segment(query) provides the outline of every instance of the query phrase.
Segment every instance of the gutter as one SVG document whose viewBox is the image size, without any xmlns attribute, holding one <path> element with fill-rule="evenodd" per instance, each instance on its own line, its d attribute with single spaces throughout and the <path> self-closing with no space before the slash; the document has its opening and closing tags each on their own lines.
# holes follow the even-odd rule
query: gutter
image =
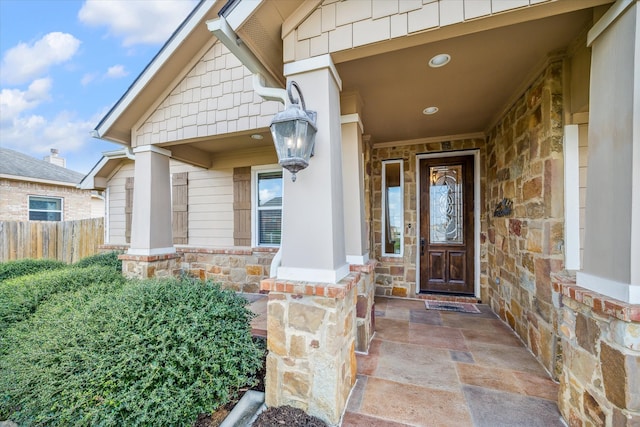
<svg viewBox="0 0 640 427">
<path fill-rule="evenodd" d="M 242 64 L 250 70 L 253 75 L 253 81 L 254 91 L 265 100 L 278 101 L 286 105 L 288 99 L 285 89 L 279 88 L 279 82 L 274 79 L 266 68 L 242 41 L 229 24 L 225 17 L 221 16 L 217 19 L 207 21 L 206 23 L 209 30 L 231 53 L 239 59 Z"/>
</svg>

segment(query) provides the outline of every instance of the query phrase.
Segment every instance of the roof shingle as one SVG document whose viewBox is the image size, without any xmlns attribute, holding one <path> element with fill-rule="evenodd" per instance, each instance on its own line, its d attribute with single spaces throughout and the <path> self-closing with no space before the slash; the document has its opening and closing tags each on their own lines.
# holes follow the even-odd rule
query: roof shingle
<svg viewBox="0 0 640 427">
<path fill-rule="evenodd" d="M 82 173 L 76 172 L 27 155 L 10 149 L 0 148 L 0 175 L 9 175 L 32 178 L 50 181 L 66 182 L 76 184 L 80 182 L 84 176 Z"/>
</svg>

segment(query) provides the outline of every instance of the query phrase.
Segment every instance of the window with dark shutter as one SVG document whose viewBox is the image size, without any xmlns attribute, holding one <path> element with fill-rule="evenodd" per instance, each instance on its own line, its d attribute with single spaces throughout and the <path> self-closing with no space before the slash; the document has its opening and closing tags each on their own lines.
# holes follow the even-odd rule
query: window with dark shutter
<svg viewBox="0 0 640 427">
<path fill-rule="evenodd" d="M 130 243 L 131 239 L 132 216 L 133 204 L 134 178 L 135 177 L 127 177 L 125 183 L 125 238 L 126 243 Z"/>
<path fill-rule="evenodd" d="M 257 214 L 257 244 L 263 246 L 280 246 L 281 238 L 282 208 L 282 171 L 273 171 L 271 172 L 261 172 L 257 174 L 257 206 L 256 210 Z"/>
<path fill-rule="evenodd" d="M 188 244 L 188 172 L 181 173 L 176 173 L 172 175 L 172 222 L 173 244 Z"/>
<path fill-rule="evenodd" d="M 233 194 L 234 200 L 233 204 L 234 214 L 234 246 L 251 246 L 251 167 L 242 167 L 240 168 L 234 168 L 233 177 Z"/>
</svg>

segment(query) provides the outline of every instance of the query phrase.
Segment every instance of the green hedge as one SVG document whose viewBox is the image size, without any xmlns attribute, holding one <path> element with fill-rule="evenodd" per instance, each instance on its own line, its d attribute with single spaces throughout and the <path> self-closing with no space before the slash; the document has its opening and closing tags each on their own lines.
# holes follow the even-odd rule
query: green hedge
<svg viewBox="0 0 640 427">
<path fill-rule="evenodd" d="M 101 266 L 110 267 L 114 269 L 119 272 L 123 271 L 122 270 L 122 261 L 118 259 L 119 253 L 117 252 L 108 252 L 86 257 L 74 264 L 74 266 L 84 268 L 97 265 Z"/>
<path fill-rule="evenodd" d="M 24 320 L 34 313 L 38 306 L 55 294 L 62 292 L 72 291 L 95 284 L 114 283 L 122 284 L 124 280 L 121 274 L 110 267 L 95 266 L 86 268 L 68 268 L 51 271 L 46 271 L 31 275 L 17 277 L 0 283 L 0 338 L 7 327 L 16 322 Z"/>
<path fill-rule="evenodd" d="M 17 277 L 37 273 L 43 271 L 47 271 L 59 269 L 64 267 L 67 265 L 60 261 L 49 259 L 24 259 L 22 260 L 11 261 L 0 264 L 0 282 Z"/>
<path fill-rule="evenodd" d="M 250 382 L 262 363 L 263 350 L 251 338 L 249 321 L 252 315 L 245 305 L 245 300 L 212 284 L 190 281 L 165 280 L 127 283 L 120 289 L 92 287 L 58 296 L 40 307 L 36 315 L 12 328 L 8 342 L 9 353 L 0 360 L 0 415 L 24 425 L 88 425 L 120 426 L 152 425 L 191 426 L 199 413 L 210 413 L 230 400 L 238 389 Z"/>
</svg>

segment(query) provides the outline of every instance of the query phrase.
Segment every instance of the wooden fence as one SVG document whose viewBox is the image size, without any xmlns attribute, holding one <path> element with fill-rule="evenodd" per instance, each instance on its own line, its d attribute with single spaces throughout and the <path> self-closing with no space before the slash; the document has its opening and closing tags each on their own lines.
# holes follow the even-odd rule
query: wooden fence
<svg viewBox="0 0 640 427">
<path fill-rule="evenodd" d="M 68 263 L 73 263 L 87 256 L 97 254 L 99 245 L 103 244 L 104 238 L 104 218 L 99 218 L 58 222 L 38 221 L 19 222 L 15 221 L 0 221 L 0 262 L 29 258 L 38 259 L 56 259 Z"/>
</svg>

